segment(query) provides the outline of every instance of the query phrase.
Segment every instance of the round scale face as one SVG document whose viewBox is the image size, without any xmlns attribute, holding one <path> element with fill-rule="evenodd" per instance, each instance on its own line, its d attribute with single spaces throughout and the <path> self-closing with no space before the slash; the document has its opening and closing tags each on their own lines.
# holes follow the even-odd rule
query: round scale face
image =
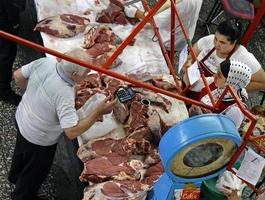
<svg viewBox="0 0 265 200">
<path fill-rule="evenodd" d="M 212 174 L 221 169 L 228 163 L 235 152 L 236 152 L 237 148 L 236 144 L 232 141 L 228 139 L 222 138 L 211 138 L 203 140 L 190 144 L 185 148 L 178 152 L 176 154 L 171 164 L 171 169 L 172 173 L 179 177 L 184 178 L 199 178 L 208 175 Z"/>
</svg>

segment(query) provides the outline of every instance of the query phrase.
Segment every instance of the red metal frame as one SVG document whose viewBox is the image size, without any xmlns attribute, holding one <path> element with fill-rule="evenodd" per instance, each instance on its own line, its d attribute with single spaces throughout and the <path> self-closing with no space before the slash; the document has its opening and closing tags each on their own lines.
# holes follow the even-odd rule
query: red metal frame
<svg viewBox="0 0 265 200">
<path fill-rule="evenodd" d="M 174 60 L 175 44 L 175 16 L 171 14 L 171 24 L 170 39 L 170 58 L 173 65 L 174 65 Z M 171 5 L 171 13 L 174 13 L 175 11 L 175 0 L 170 1 L 172 2 Z"/>
<path fill-rule="evenodd" d="M 169 57 L 166 49 L 164 45 L 163 46 L 163 41 L 159 31 L 159 29 L 156 24 L 155 20 L 153 19 L 153 15 L 156 13 L 152 13 L 152 10 L 149 5 L 147 1 L 148 0 L 142 0 L 142 2 L 144 6 L 148 12 L 150 15 L 151 13 L 150 23 L 151 23 L 156 36 L 158 38 L 159 44 L 161 48 L 163 54 L 169 67 L 170 72 L 172 75 L 176 84 L 179 93 L 180 91 L 180 94 L 182 90 L 179 83 L 179 79 L 176 75 L 174 68 L 174 53 L 172 59 L 172 52 L 170 55 L 170 57 Z M 158 3 L 161 2 L 163 1 L 159 1 Z M 160 5 L 159 9 L 161 7 Z M 173 28 L 174 30 L 174 27 Z"/>
<path fill-rule="evenodd" d="M 78 59 L 74 58 L 51 49 L 42 46 L 24 39 L 13 35 L 3 31 L 0 31 L 0 37 L 19 43 L 42 52 L 44 52 L 69 61 L 80 65 L 85 67 L 99 72 L 115 78 L 131 83 L 137 86 L 146 88 L 151 90 L 157 93 L 159 93 L 178 99 L 188 103 L 200 106 L 208 109 L 213 110 L 213 107 L 204 104 L 200 102 L 180 95 L 151 85 L 134 79 L 132 79 L 126 76 L 110 70 L 106 69 L 103 67 L 98 67 Z"/>
<path fill-rule="evenodd" d="M 209 106 L 202 103 L 178 94 L 164 90 L 146 83 L 133 79 L 127 77 L 127 76 L 111 71 L 107 69 L 113 62 L 123 50 L 133 39 L 139 31 L 141 31 L 145 24 L 149 22 L 153 25 L 154 31 L 157 37 L 163 53 L 169 67 L 170 71 L 173 76 L 176 83 L 176 87 L 179 93 L 184 93 L 179 84 L 178 79 L 175 73 L 173 65 L 174 61 L 174 41 L 175 37 L 174 33 L 175 29 L 175 16 L 176 16 L 182 29 L 184 36 L 186 39 L 189 46 L 192 57 L 198 62 L 189 38 L 175 4 L 175 0 L 171 0 L 171 12 L 174 14 L 171 14 L 171 50 L 170 59 L 165 48 L 157 26 L 153 18 L 154 15 L 159 9 L 167 0 L 160 0 L 152 10 L 150 8 L 146 0 L 142 0 L 148 12 L 148 13 L 145 17 L 136 27 L 131 33 L 123 42 L 113 54 L 102 67 L 98 67 L 77 59 L 48 48 L 42 46 L 24 39 L 5 32 L 0 30 L 0 36 L 6 39 L 11 40 L 42 52 L 48 53 L 55 56 L 83 66 L 90 69 L 103 73 L 107 75 L 133 84 L 137 86 L 146 88 L 158 93 L 159 93 L 178 99 L 188 103 L 196 105 L 214 111 L 218 110 L 218 106 L 220 105 L 221 101 L 226 93 L 230 93 L 239 107 L 243 113 L 251 122 L 244 139 L 243 143 L 235 154 L 232 158 L 227 167 L 227 169 L 233 172 L 232 167 L 238 157 L 244 150 L 250 142 L 254 142 L 265 138 L 265 136 L 254 137 L 252 133 L 256 123 L 256 119 L 245 107 L 239 99 L 236 94 L 230 86 L 227 86 L 220 98 L 216 103 L 214 100 L 209 87 L 202 70 L 201 76 L 205 85 L 207 89 L 208 95 L 210 96 L 213 106 Z M 264 0 L 262 6 L 254 20 L 256 25 L 265 11 L 265 0 Z M 246 43 L 251 35 L 253 29 L 257 28 L 253 25 L 248 31 L 245 36 L 243 41 Z M 249 186 L 257 192 L 256 188 L 247 182 Z M 265 152 L 265 149 L 257 146 L 256 144 L 257 149 L 261 150 Z M 199 62 L 198 64 L 200 69 Z"/>
<path fill-rule="evenodd" d="M 245 106 L 238 98 L 235 92 L 231 86 L 227 86 L 221 96 L 219 100 L 217 101 L 216 106 L 218 107 L 221 102 L 221 101 L 226 93 L 230 93 L 234 99 L 237 105 L 240 109 L 241 111 L 250 121 L 251 122 L 249 127 L 243 139 L 243 143 L 242 144 L 237 151 L 233 156 L 228 164 L 227 169 L 228 170 L 232 172 L 232 173 L 236 175 L 236 172 L 232 169 L 234 165 L 238 158 L 241 154 L 246 148 L 250 141 L 249 139 L 252 134 L 256 124 L 256 120 L 255 116 L 251 113 L 250 112 Z M 244 182 L 252 189 L 256 192 L 259 191 L 253 185 L 242 179 L 240 179 Z"/>
<path fill-rule="evenodd" d="M 207 94 L 209 95 L 211 102 L 214 107 L 215 103 L 215 102 L 212 94 L 208 84 L 205 77 L 202 68 L 201 70 L 200 62 L 199 62 L 195 53 L 192 47 L 192 45 L 189 38 L 188 34 L 182 21 L 182 20 L 181 16 L 180 16 L 175 3 L 174 0 L 171 0 L 171 7 L 175 14 L 178 20 L 183 33 L 189 47 L 190 51 L 191 54 L 193 59 L 197 62 L 199 70 L 200 70 L 201 76 L 202 79 L 206 88 Z M 171 46 L 173 45 L 174 47 L 174 41 L 171 40 Z M 171 24 L 171 27 L 175 28 L 175 24 Z M 188 85 L 187 87 L 189 87 Z M 172 17 L 172 14 L 171 15 Z"/>
<path fill-rule="evenodd" d="M 252 36 L 258 25 L 259 24 L 262 17 L 263 15 L 264 17 L 265 11 L 265 0 L 263 0 L 263 1 L 260 7 L 253 20 L 251 24 L 247 30 L 242 40 L 242 44 L 245 45 L 247 44 Z"/>
</svg>

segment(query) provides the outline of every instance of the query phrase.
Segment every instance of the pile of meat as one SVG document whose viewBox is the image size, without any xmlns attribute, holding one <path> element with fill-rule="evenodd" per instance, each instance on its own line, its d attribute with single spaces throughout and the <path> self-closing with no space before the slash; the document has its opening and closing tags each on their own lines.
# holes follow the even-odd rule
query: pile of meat
<svg viewBox="0 0 265 200">
<path fill-rule="evenodd" d="M 89 141 L 81 146 L 77 153 L 78 157 L 84 162 L 84 169 L 80 177 L 80 181 L 93 183 L 85 188 L 84 195 L 84 200 L 99 199 L 144 199 L 147 193 L 162 174 L 163 169 L 157 149 L 157 145 L 161 137 L 168 128 L 160 116 L 159 110 L 168 113 L 172 105 L 170 101 L 164 97 L 151 91 L 130 85 L 135 93 L 135 97 L 131 100 L 124 103 L 118 102 L 113 112 L 115 119 L 123 125 L 125 132 L 125 136 L 121 138 L 114 138 L 106 137 L 99 139 Z M 114 96 L 116 90 L 120 87 L 128 87 L 129 85 L 124 82 L 98 74 L 89 74 L 85 80 L 77 86 L 76 103 L 77 108 L 81 107 L 88 99 L 96 93 L 101 93 L 107 96 Z M 150 79 L 145 76 L 145 80 L 151 84 L 159 84 L 160 86 L 169 87 L 162 83 L 161 79 L 157 78 Z M 135 77 L 138 75 L 132 75 Z"/>
<path fill-rule="evenodd" d="M 136 18 L 130 18 L 125 15 L 124 10 L 124 6 L 122 2 L 118 0 L 110 0 L 110 2 L 107 8 L 101 12 L 97 14 L 96 21 L 102 23 L 114 23 L 124 25 L 129 24 L 127 23 L 135 24 L 140 21 Z"/>
<path fill-rule="evenodd" d="M 101 66 L 106 63 L 106 62 L 110 56 L 114 53 L 117 48 L 117 47 L 122 41 L 112 30 L 111 28 L 105 25 L 101 25 L 97 26 L 94 26 L 87 31 L 84 35 L 84 42 L 82 46 L 86 51 L 89 55 L 93 61 L 92 63 L 97 66 Z M 121 60 L 117 58 L 112 65 L 113 66 L 117 66 L 121 64 Z"/>
<path fill-rule="evenodd" d="M 67 38 L 72 37 L 78 34 L 83 32 L 90 21 L 88 18 L 81 17 L 76 15 L 68 14 L 63 14 L 55 16 L 49 17 L 48 17 L 38 22 L 34 29 L 34 31 L 38 31 L 46 33 L 53 36 L 63 38 Z"/>
</svg>

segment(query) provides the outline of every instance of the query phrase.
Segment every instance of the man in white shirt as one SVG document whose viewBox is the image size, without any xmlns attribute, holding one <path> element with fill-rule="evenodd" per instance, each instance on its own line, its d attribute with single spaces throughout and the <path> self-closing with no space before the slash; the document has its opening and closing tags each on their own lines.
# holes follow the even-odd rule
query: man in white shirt
<svg viewBox="0 0 265 200">
<path fill-rule="evenodd" d="M 17 84 L 26 90 L 18 107 L 16 112 L 17 132 L 17 140 L 10 170 L 9 177 L 9 181 L 16 186 L 11 196 L 13 200 L 24 200 L 28 199 L 32 200 L 37 199 L 36 195 L 38 190 L 49 171 L 54 157 L 57 142 L 60 135 L 64 132 L 69 139 L 74 139 L 88 129 L 100 116 L 111 112 L 116 101 L 107 102 L 108 99 L 104 100 L 90 115 L 80 120 L 77 115 L 75 108 L 75 102 L 74 85 L 77 80 L 80 80 L 87 70 L 83 67 L 65 60 L 58 61 L 54 58 L 47 57 L 36 60 L 14 72 L 14 77 Z M 66 53 L 70 56 L 86 61 L 87 55 L 82 49 L 76 49 Z"/>
</svg>

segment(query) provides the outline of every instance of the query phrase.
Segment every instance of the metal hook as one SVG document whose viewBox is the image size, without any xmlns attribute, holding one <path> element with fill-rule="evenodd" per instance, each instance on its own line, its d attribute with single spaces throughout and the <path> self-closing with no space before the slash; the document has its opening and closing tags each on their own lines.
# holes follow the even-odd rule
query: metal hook
<svg viewBox="0 0 265 200">
<path fill-rule="evenodd" d="M 155 33 L 153 37 L 152 36 L 152 41 L 155 42 L 159 41 L 158 40 L 158 39 L 157 37 Z"/>
</svg>

